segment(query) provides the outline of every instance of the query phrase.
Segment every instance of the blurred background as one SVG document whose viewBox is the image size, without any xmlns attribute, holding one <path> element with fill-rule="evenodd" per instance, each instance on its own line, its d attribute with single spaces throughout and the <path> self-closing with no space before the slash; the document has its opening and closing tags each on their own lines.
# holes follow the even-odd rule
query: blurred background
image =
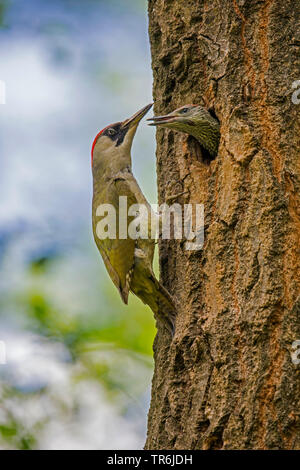
<svg viewBox="0 0 300 470">
<path fill-rule="evenodd" d="M 147 30 L 147 0 L 0 0 L 0 46 L 1 50 L 0 79 L 6 83 L 6 104 L 0 104 L 0 344 L 5 346 L 5 364 L 0 364 L 0 449 L 127 449 L 142 448 L 145 441 L 147 409 L 149 405 L 152 370 L 152 345 L 155 329 L 151 311 L 132 296 L 128 307 L 123 306 L 118 293 L 108 277 L 93 241 L 91 227 L 91 207 L 92 187 L 90 161 L 91 144 L 97 132 L 110 123 L 126 118 L 151 101 L 152 78 Z M 149 202 L 156 202 L 155 155 L 154 131 L 142 122 L 136 136 L 132 153 L 134 172 Z"/>
</svg>

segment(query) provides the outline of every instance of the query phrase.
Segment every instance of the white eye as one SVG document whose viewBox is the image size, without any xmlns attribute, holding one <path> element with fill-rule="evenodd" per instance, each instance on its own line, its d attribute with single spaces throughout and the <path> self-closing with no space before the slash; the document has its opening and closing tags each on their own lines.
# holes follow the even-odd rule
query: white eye
<svg viewBox="0 0 300 470">
<path fill-rule="evenodd" d="M 116 130 L 112 128 L 109 128 L 107 132 L 108 132 L 108 134 L 112 136 L 116 134 Z"/>
</svg>

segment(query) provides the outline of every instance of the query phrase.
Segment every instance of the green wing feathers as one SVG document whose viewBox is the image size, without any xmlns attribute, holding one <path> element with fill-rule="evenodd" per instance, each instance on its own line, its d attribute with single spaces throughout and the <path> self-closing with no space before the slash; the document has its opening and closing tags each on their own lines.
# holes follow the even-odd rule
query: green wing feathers
<svg viewBox="0 0 300 470">
<path fill-rule="evenodd" d="M 136 241 L 128 237 L 125 239 L 118 239 L 119 227 L 119 196 L 127 196 L 127 205 L 129 206 L 136 203 L 136 199 L 130 189 L 126 180 L 112 180 L 98 196 L 94 197 L 93 206 L 93 230 L 96 243 L 103 258 L 108 272 L 112 280 L 119 290 L 122 299 L 127 305 L 130 286 L 132 271 L 134 264 L 134 253 Z M 101 203 L 110 204 L 115 208 L 116 214 L 116 239 L 106 238 L 100 240 L 96 234 L 96 225 L 100 218 L 96 220 L 96 209 Z M 127 217 L 127 228 L 133 217 Z"/>
</svg>

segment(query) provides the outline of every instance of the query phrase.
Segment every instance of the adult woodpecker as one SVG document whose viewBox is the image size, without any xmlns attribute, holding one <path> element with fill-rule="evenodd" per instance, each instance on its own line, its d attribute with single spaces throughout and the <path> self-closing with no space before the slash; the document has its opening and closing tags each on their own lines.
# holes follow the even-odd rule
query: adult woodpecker
<svg viewBox="0 0 300 470">
<path fill-rule="evenodd" d="M 209 154 L 210 158 L 215 158 L 217 154 L 220 138 L 220 126 L 218 121 L 210 113 L 210 112 L 203 107 L 198 105 L 185 105 L 168 114 L 161 116 L 155 116 L 147 121 L 154 121 L 148 125 L 150 125 L 173 129 L 190 134 L 197 139 L 200 144 Z"/>
<path fill-rule="evenodd" d="M 151 237 L 151 207 L 148 203 L 132 173 L 131 152 L 132 143 L 139 123 L 152 106 L 150 103 L 125 121 L 111 124 L 98 133 L 93 143 L 92 150 L 93 193 L 92 214 L 93 232 L 95 241 L 104 261 L 107 270 L 113 282 L 118 289 L 124 304 L 128 303 L 129 291 L 133 293 L 152 309 L 156 319 L 162 321 L 169 331 L 174 335 L 174 326 L 176 311 L 172 298 L 167 291 L 155 277 L 152 267 L 155 244 L 155 239 Z M 128 235 L 128 227 L 133 217 L 126 217 L 126 221 L 120 221 L 120 196 L 127 196 L 127 205 L 140 204 L 147 208 L 148 222 L 148 237 L 134 239 Z M 98 208 L 105 204 L 111 204 L 115 211 L 117 224 L 116 237 L 99 237 L 97 233 L 97 225 L 99 221 Z M 119 230 L 121 222 L 126 224 L 126 236 L 120 237 Z"/>
</svg>

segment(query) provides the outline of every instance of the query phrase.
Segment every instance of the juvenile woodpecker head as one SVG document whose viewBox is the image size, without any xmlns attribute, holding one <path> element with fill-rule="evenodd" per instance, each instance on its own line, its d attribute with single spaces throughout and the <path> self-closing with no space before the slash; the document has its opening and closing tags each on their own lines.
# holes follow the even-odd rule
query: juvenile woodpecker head
<svg viewBox="0 0 300 470">
<path fill-rule="evenodd" d="M 152 106 L 152 102 L 137 112 L 131 117 L 122 122 L 117 122 L 106 127 L 101 131 L 97 135 L 93 142 L 91 154 L 92 160 L 92 167 L 93 171 L 101 172 L 101 174 L 108 174 L 115 173 L 126 167 L 131 167 L 131 146 L 139 123 Z"/>
<path fill-rule="evenodd" d="M 187 133 L 196 138 L 199 142 L 209 153 L 214 158 L 217 154 L 220 137 L 220 127 L 219 123 L 204 107 L 197 105 L 185 105 L 166 115 L 158 116 L 148 119 L 148 121 L 152 121 L 149 125 L 172 129 Z"/>
</svg>

